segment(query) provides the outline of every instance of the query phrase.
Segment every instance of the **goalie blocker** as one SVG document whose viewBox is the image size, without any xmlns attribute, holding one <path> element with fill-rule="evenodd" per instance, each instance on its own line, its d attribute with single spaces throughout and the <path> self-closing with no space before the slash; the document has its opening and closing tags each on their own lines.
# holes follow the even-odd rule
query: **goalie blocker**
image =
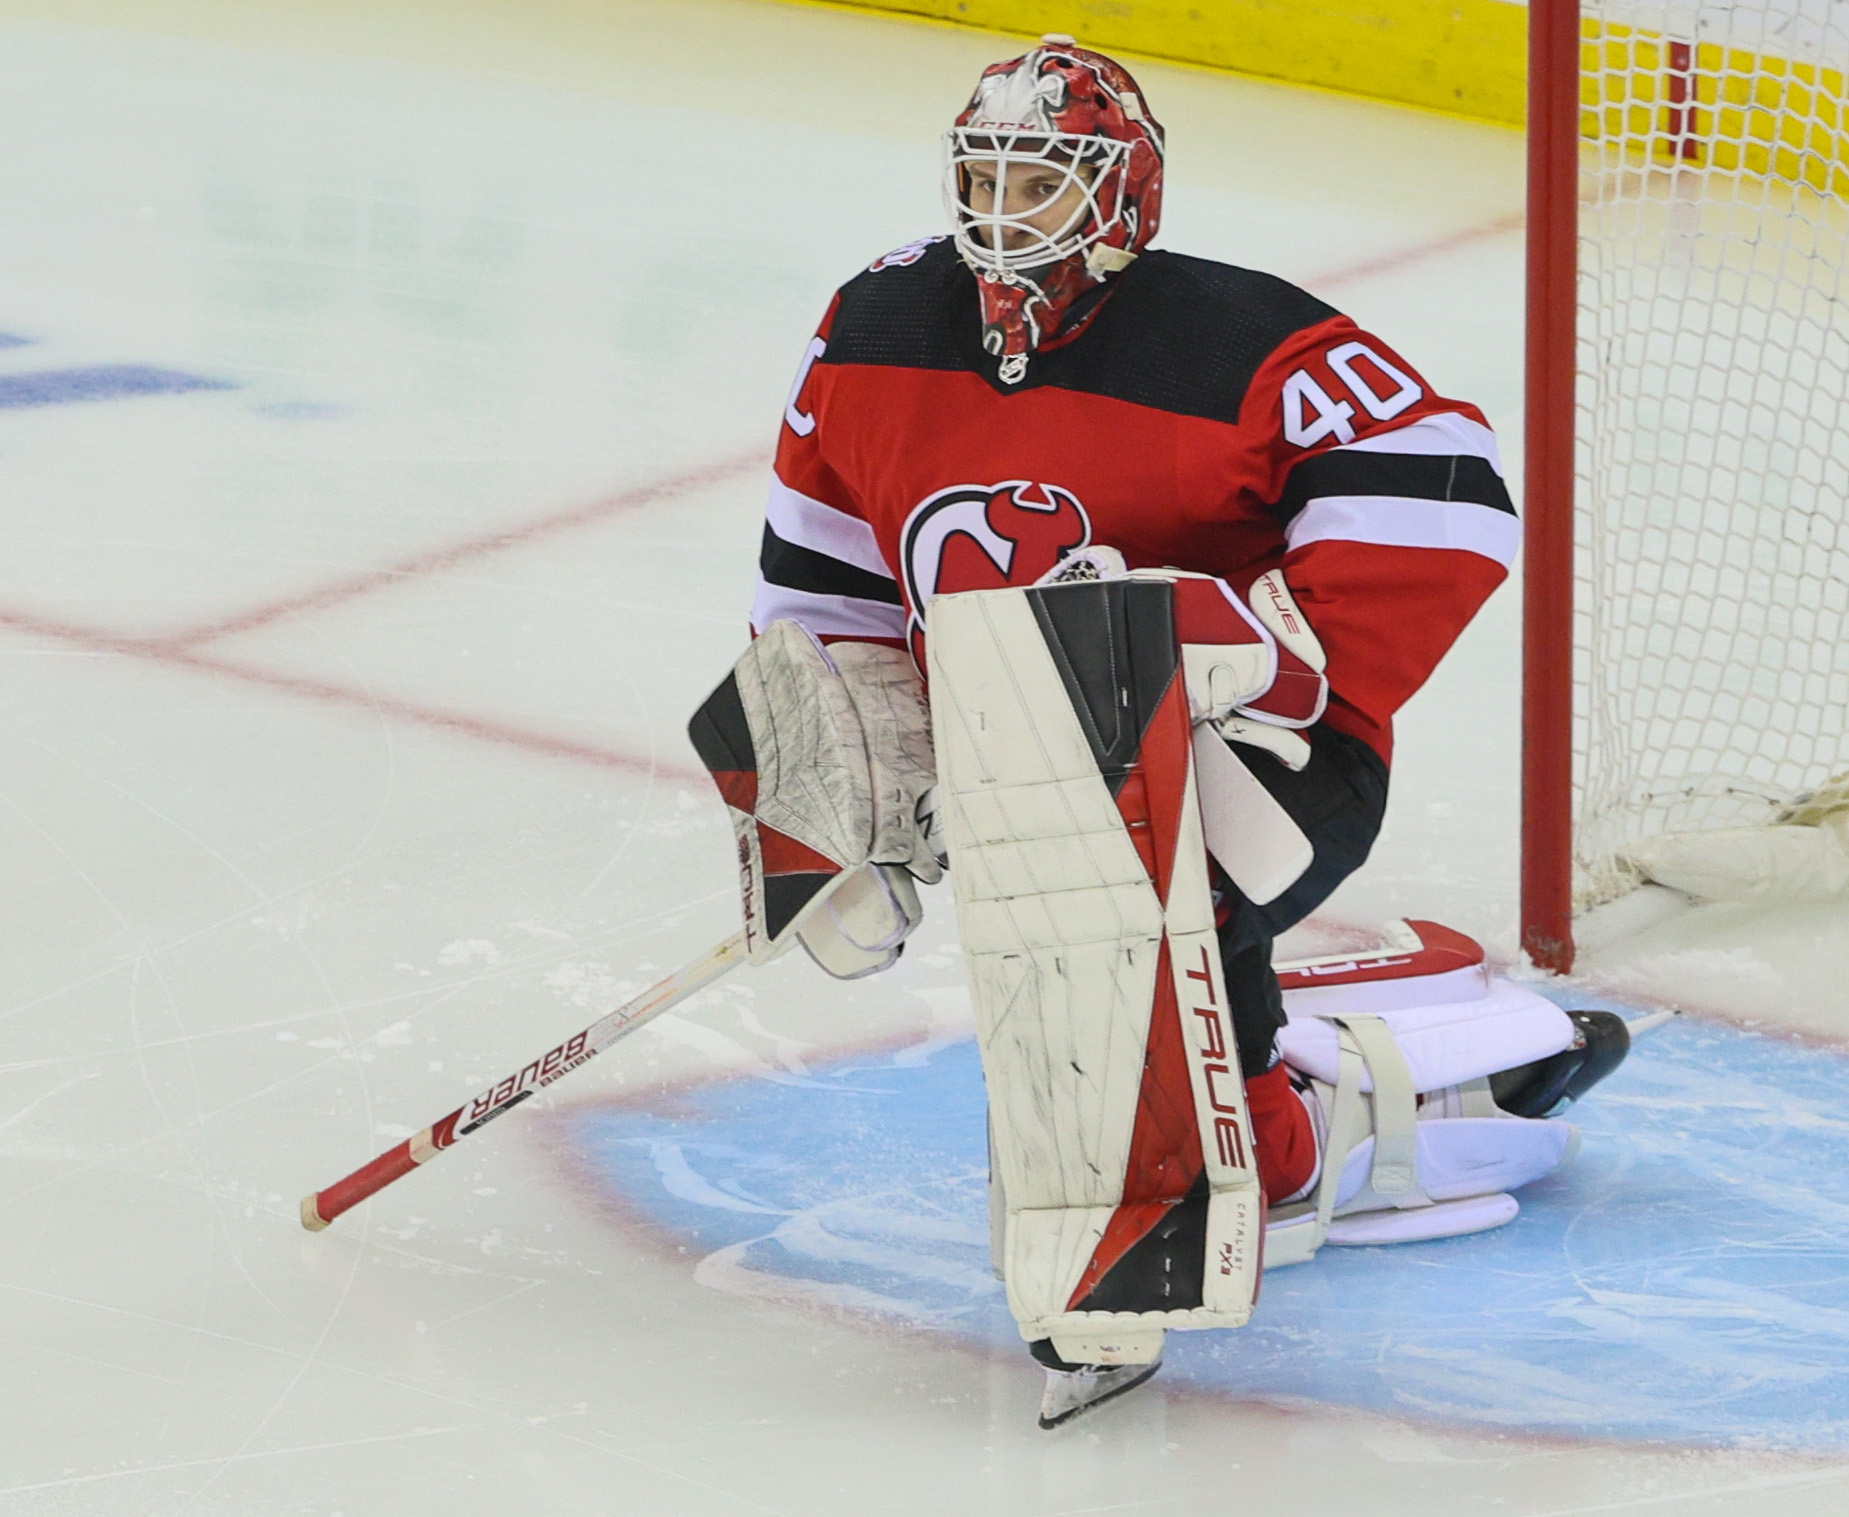
<svg viewBox="0 0 1849 1517">
<path fill-rule="evenodd" d="M 1153 575 L 939 596 L 929 611 L 930 686 L 946 837 L 990 1100 L 999 1265 L 1021 1333 L 1075 1364 L 1152 1362 L 1168 1328 L 1238 1327 L 1248 1319 L 1258 1284 L 1267 1180 L 1281 1195 L 1308 1182 L 1317 1158 L 1309 1122 L 1277 1062 L 1276 1036 L 1285 1014 L 1270 963 L 1271 937 L 1313 909 L 1367 854 L 1384 808 L 1385 768 L 1360 744 L 1318 727 L 1300 768 L 1256 748 L 1230 749 L 1203 722 L 1194 648 L 1196 581 Z M 1239 784 L 1207 775 L 1267 836 L 1267 858 L 1216 870 L 1199 800 L 1200 763 L 1237 765 Z"/>
<path fill-rule="evenodd" d="M 842 642 L 829 651 L 801 625 L 784 619 L 767 626 L 691 719 L 688 735 L 724 796 L 734 831 L 749 962 L 765 964 L 800 942 L 822 968 L 839 978 L 857 978 L 891 966 L 922 914 L 912 878 L 934 883 L 942 874 L 918 821 L 919 802 L 935 781 L 927 707 L 919 677 L 907 653 L 875 644 Z"/>
</svg>

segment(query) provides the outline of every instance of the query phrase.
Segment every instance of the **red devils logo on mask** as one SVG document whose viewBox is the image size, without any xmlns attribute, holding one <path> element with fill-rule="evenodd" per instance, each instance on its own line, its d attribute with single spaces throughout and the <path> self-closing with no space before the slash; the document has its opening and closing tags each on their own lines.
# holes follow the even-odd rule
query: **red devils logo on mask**
<svg viewBox="0 0 1849 1517">
<path fill-rule="evenodd" d="M 901 557 L 910 616 L 909 643 L 923 668 L 922 612 L 935 594 L 1033 584 L 1069 554 L 1090 544 L 1091 523 L 1077 496 L 1058 486 L 1015 480 L 992 485 L 957 485 L 930 495 L 911 512 L 901 535 Z"/>
</svg>

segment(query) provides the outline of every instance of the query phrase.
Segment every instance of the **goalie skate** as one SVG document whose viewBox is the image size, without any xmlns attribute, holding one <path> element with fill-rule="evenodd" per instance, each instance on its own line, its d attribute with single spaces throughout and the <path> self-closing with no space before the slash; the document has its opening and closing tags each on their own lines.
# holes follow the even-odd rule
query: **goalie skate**
<svg viewBox="0 0 1849 1517">
<path fill-rule="evenodd" d="M 1079 1365 L 1069 1369 L 1048 1368 L 1038 1422 L 1040 1429 L 1053 1430 L 1085 1412 L 1123 1395 L 1147 1382 L 1160 1369 L 1160 1361 L 1141 1365 Z"/>
</svg>

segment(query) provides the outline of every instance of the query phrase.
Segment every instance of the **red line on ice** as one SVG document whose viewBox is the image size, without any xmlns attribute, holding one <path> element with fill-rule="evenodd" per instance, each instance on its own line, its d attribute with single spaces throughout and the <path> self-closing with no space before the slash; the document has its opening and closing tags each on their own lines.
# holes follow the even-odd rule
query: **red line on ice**
<svg viewBox="0 0 1849 1517">
<path fill-rule="evenodd" d="M 1525 213 L 1516 212 L 1397 251 L 1381 255 L 1304 280 L 1305 287 L 1313 291 L 1332 288 L 1393 272 L 1442 254 L 1518 231 L 1525 225 Z"/>
<path fill-rule="evenodd" d="M 594 502 L 561 510 L 523 523 L 420 552 L 391 564 L 354 574 L 194 628 L 147 641 L 151 644 L 185 648 L 266 626 L 282 618 L 321 610 L 411 580 L 428 578 L 467 562 L 599 522 L 609 517 L 674 498 L 765 466 L 767 459 L 761 451 L 755 450 L 681 475 L 631 488 Z"/>
<path fill-rule="evenodd" d="M 245 665 L 197 651 L 202 644 L 343 603 L 409 581 L 428 578 L 466 562 L 525 545 L 733 478 L 764 465 L 763 453 L 756 450 L 684 474 L 436 548 L 175 633 L 148 638 L 116 634 L 23 611 L 0 608 L 0 625 L 89 649 L 215 675 L 333 705 L 367 710 L 479 740 L 622 772 L 685 779 L 699 778 L 696 772 L 650 758 L 542 733 L 486 718 L 319 680 Z M 1521 228 L 1524 217 L 1517 212 L 1395 253 L 1386 254 L 1306 280 L 1309 286 L 1329 288 L 1380 275 Z"/>
<path fill-rule="evenodd" d="M 681 780 L 703 778 L 700 772 L 651 758 L 528 729 L 476 715 L 418 703 L 309 677 L 268 670 L 176 646 L 169 640 L 140 638 L 102 631 L 22 611 L 0 608 L 0 625 L 85 648 L 235 680 L 327 704 L 375 712 L 415 724 L 554 758 L 565 759 L 619 772 Z"/>
</svg>

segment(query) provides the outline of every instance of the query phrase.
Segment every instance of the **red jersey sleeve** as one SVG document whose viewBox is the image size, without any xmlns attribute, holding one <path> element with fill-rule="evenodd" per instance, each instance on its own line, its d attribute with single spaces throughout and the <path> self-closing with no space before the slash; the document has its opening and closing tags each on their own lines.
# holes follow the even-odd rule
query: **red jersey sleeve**
<svg viewBox="0 0 1849 1517">
<path fill-rule="evenodd" d="M 1242 408 L 1241 425 L 1264 439 L 1259 488 L 1284 530 L 1286 579 L 1326 650 L 1331 697 L 1325 720 L 1390 756 L 1392 715 L 1426 680 L 1482 604 L 1507 575 L 1522 533 L 1504 481 L 1494 435 L 1476 407 L 1439 396 L 1401 357 L 1344 316 L 1299 331 L 1271 355 L 1255 377 Z"/>
<path fill-rule="evenodd" d="M 873 640 L 904 647 L 905 619 L 898 585 L 854 494 L 828 460 L 829 404 L 834 378 L 825 361 L 829 336 L 839 301 L 837 296 L 804 353 L 783 414 L 762 542 L 759 577 L 751 617 L 754 634 L 776 619 L 795 619 L 824 642 L 845 639 Z"/>
</svg>

